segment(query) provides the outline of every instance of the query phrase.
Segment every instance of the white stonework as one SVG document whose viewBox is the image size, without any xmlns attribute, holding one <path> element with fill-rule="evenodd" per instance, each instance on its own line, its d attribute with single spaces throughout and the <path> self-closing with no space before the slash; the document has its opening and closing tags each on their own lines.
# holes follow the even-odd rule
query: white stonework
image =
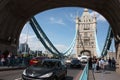
<svg viewBox="0 0 120 80">
<path fill-rule="evenodd" d="M 83 55 L 96 56 L 97 56 L 96 47 L 96 41 L 95 43 L 96 39 L 95 41 L 96 27 L 96 17 L 94 14 L 93 18 L 88 11 L 88 9 L 84 9 L 84 11 L 81 17 L 78 17 L 77 15 L 76 20 L 76 28 L 77 32 L 76 45 L 76 53 L 77 53 L 76 57 Z"/>
</svg>

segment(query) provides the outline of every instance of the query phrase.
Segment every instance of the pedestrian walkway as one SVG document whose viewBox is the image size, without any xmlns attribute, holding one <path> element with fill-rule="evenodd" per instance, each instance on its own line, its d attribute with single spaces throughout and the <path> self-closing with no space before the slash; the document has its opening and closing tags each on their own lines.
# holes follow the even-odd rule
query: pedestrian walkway
<svg viewBox="0 0 120 80">
<path fill-rule="evenodd" d="M 17 66 L 11 67 L 3 66 L 5 67 L 0 66 L 0 71 L 5 71 L 12 70 L 21 69 L 25 69 L 25 67 L 21 66 Z"/>
<path fill-rule="evenodd" d="M 89 75 L 88 79 L 91 80 L 120 80 L 120 74 L 119 74 L 112 70 L 107 70 L 104 72 L 94 72 L 91 70 L 89 70 Z"/>
<path fill-rule="evenodd" d="M 114 71 L 107 71 L 99 73 L 94 73 L 95 80 L 120 80 L 120 74 L 118 74 Z"/>
</svg>

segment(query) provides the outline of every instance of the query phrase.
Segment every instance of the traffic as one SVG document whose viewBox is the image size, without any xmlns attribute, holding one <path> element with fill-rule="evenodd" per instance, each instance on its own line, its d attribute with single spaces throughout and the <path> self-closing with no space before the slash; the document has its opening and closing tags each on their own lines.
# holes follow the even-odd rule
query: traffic
<svg viewBox="0 0 120 80">
<path fill-rule="evenodd" d="M 80 60 L 75 58 L 76 59 L 71 59 L 68 64 L 66 59 L 66 61 L 62 59 L 50 59 L 46 57 L 42 58 L 38 57 L 40 58 L 36 57 L 38 58 L 34 58 L 30 60 L 30 63 L 32 63 L 31 66 L 27 67 L 23 72 L 21 78 L 24 80 L 34 80 L 32 79 L 37 80 L 65 80 L 68 72 L 68 68 L 71 69 L 69 68 L 73 69 L 72 68 L 76 69 L 74 68 L 82 69 L 83 64 L 82 63 Z"/>
<path fill-rule="evenodd" d="M 78 80 L 80 77 L 84 68 L 85 63 L 84 65 L 79 59 L 72 58 L 74 59 L 69 59 L 69 62 L 67 58 L 66 60 L 64 59 L 56 59 L 44 57 L 35 57 L 31 59 L 29 63 L 30 63 L 30 66 L 26 67 L 25 69 L 19 70 L 14 70 L 10 71 L 11 72 L 9 75 L 11 76 L 8 76 L 8 72 L 9 73 L 9 71 L 2 71 L 4 72 L 0 72 L 1 78 L 1 79 L 6 80 Z M 11 74 L 15 74 L 13 75 L 11 75 Z"/>
</svg>

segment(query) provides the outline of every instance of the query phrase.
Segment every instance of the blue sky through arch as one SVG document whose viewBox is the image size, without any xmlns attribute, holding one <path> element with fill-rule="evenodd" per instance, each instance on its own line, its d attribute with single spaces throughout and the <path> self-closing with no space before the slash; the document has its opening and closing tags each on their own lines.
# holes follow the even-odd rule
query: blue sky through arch
<svg viewBox="0 0 120 80">
<path fill-rule="evenodd" d="M 68 48 L 72 41 L 74 37 L 75 33 L 76 24 L 75 23 L 75 19 L 78 14 L 79 18 L 82 14 L 84 10 L 84 8 L 72 7 L 65 7 L 61 8 L 57 8 L 45 11 L 40 13 L 36 15 L 35 16 L 38 22 L 48 37 L 55 46 L 59 51 L 63 52 Z M 31 50 L 41 50 L 45 51 L 44 47 L 43 46 L 37 38 L 32 29 L 30 25 L 28 24 L 30 23 L 26 23 L 21 33 L 20 38 L 20 43 L 24 43 L 25 42 L 27 37 L 27 32 L 28 34 L 28 43 L 30 47 Z M 97 34 L 98 46 L 100 50 L 101 53 L 102 48 L 103 48 L 107 33 L 108 27 L 109 27 L 109 23 L 107 22 L 105 18 L 96 12 L 91 10 L 89 10 L 90 14 L 92 15 L 96 14 L 97 18 Z"/>
</svg>

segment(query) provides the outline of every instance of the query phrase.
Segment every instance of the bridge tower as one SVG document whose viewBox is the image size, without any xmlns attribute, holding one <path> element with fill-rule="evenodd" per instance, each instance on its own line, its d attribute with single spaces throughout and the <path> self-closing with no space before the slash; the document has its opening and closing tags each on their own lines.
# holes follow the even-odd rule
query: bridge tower
<svg viewBox="0 0 120 80">
<path fill-rule="evenodd" d="M 97 56 L 96 45 L 96 41 L 95 43 L 96 39 L 95 41 L 96 37 L 95 39 L 96 29 L 96 16 L 95 15 L 93 16 L 92 17 L 88 11 L 89 10 L 85 8 L 83 13 L 81 17 L 78 17 L 77 15 L 76 20 L 76 28 L 77 32 L 76 45 L 76 54 L 77 52 L 76 57 L 80 57 L 82 55 L 93 56 Z"/>
</svg>

